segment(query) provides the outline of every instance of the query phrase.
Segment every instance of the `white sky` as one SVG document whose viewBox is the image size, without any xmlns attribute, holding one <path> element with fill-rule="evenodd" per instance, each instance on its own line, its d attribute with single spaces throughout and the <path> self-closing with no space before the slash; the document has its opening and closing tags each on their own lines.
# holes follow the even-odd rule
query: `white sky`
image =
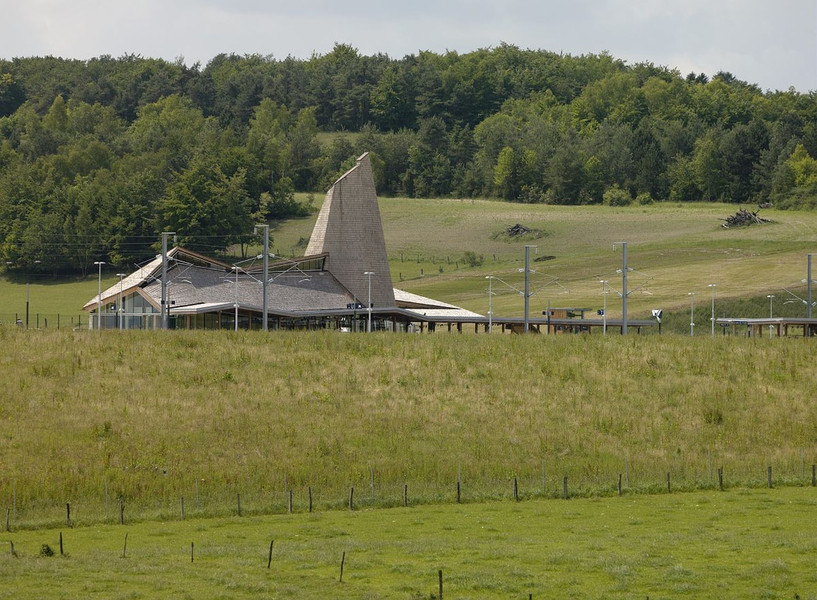
<svg viewBox="0 0 817 600">
<path fill-rule="evenodd" d="M 108 54 L 116 57 L 129 53 L 172 60 L 182 57 L 188 65 L 198 61 L 204 66 L 218 53 L 255 54 L 302 58 L 329 52 L 336 42 L 351 44 L 363 54 L 384 53 L 395 59 L 423 50 L 468 52 L 506 42 L 524 49 L 538 49 L 575 54 L 607 52 L 630 63 L 647 61 L 677 69 L 684 75 L 691 71 L 711 76 L 722 69 L 765 90 L 817 91 L 817 0 L 406 0 L 402 2 L 361 0 L 284 0 L 0 0 L 0 58 L 49 55 L 82 59 Z"/>
</svg>

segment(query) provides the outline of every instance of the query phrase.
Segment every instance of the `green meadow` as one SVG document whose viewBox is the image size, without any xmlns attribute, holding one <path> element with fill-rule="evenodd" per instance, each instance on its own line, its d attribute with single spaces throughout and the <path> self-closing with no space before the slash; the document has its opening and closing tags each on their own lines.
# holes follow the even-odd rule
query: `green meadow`
<svg viewBox="0 0 817 600">
<path fill-rule="evenodd" d="M 486 315 L 488 308 L 488 274 L 499 278 L 492 287 L 495 315 L 523 316 L 524 245 L 531 245 L 531 316 L 540 316 L 547 306 L 601 309 L 604 301 L 602 280 L 608 281 L 607 309 L 612 319 L 621 317 L 621 242 L 628 243 L 629 291 L 629 314 L 636 318 L 649 318 L 652 309 L 689 313 L 692 292 L 699 325 L 708 326 L 712 289 L 707 286 L 715 283 L 716 316 L 768 316 L 768 295 L 776 294 L 774 315 L 805 316 L 805 305 L 783 288 L 804 299 L 807 253 L 814 252 L 817 235 L 817 212 L 764 210 L 759 213 L 773 222 L 761 226 L 731 229 L 721 227 L 722 220 L 736 211 L 738 206 L 718 203 L 678 204 L 664 203 L 630 207 L 529 205 L 486 200 L 380 198 L 380 208 L 394 285 L 411 292 L 438 298 Z M 302 254 L 316 216 L 282 223 L 272 229 L 273 245 L 281 255 Z M 765 299 L 749 309 L 752 315 L 730 313 L 733 303 L 746 298 Z M 504 231 L 518 223 L 532 230 L 522 238 L 510 238 Z M 474 253 L 482 264 L 469 265 L 466 252 Z"/>
<path fill-rule="evenodd" d="M 564 500 L 509 501 L 380 510 L 346 511 L 136 523 L 0 533 L 0 598 L 204 598 L 253 598 L 424 599 L 439 598 L 441 572 L 443 598 L 478 599 L 579 598 L 585 599 L 678 598 L 715 599 L 730 598 L 817 599 L 817 577 L 814 570 L 815 534 L 812 517 L 817 506 L 817 491 L 807 488 L 753 489 Z"/>
</svg>

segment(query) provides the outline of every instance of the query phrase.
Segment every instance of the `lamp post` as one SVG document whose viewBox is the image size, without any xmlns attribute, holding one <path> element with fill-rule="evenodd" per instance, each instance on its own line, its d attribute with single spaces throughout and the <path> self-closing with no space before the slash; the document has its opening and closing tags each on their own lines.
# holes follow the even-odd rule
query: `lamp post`
<svg viewBox="0 0 817 600">
<path fill-rule="evenodd" d="M 627 335 L 628 331 L 628 312 L 627 301 L 628 297 L 627 282 L 628 265 L 627 252 L 627 242 L 613 243 L 614 250 L 618 244 L 622 246 L 622 266 L 621 270 L 622 278 L 622 320 L 621 335 Z"/>
<path fill-rule="evenodd" d="M 124 273 L 118 273 L 116 274 L 119 278 L 120 287 L 119 294 L 119 307 L 118 311 L 119 315 L 119 330 L 121 331 L 123 328 L 123 322 L 124 308 L 122 304 L 123 300 L 123 291 L 122 284 L 123 278 L 127 275 Z"/>
<path fill-rule="evenodd" d="M 774 318 L 773 317 L 773 300 L 775 296 L 773 295 L 767 295 L 767 297 L 770 301 L 770 319 Z M 774 325 L 770 323 L 769 328 L 769 338 L 772 339 L 773 326 Z"/>
<path fill-rule="evenodd" d="M 715 333 L 715 315 L 714 306 L 715 292 L 716 284 L 707 284 L 711 291 L 711 336 L 714 337 Z"/>
<path fill-rule="evenodd" d="M 262 314 L 262 331 L 268 331 L 268 293 L 269 263 L 269 224 L 259 224 L 255 226 L 256 233 L 259 229 L 263 230 L 263 273 Z"/>
<path fill-rule="evenodd" d="M 694 297 L 695 293 L 693 292 L 687 293 L 690 297 L 691 304 L 690 305 L 690 337 L 694 336 Z"/>
<path fill-rule="evenodd" d="M 812 317 L 812 257 L 815 254 L 807 254 L 807 279 L 808 283 L 807 290 L 808 288 L 807 303 L 807 318 L 811 319 Z"/>
<path fill-rule="evenodd" d="M 238 278 L 239 266 L 233 266 L 232 269 L 235 273 L 235 279 L 234 302 L 234 331 L 238 331 L 239 316 L 238 289 Z"/>
<path fill-rule="evenodd" d="M 101 276 L 102 266 L 106 264 L 104 261 L 95 261 L 94 265 L 98 266 L 98 292 L 97 315 L 97 329 L 101 330 L 102 316 L 101 309 L 102 305 L 101 298 Z"/>
<path fill-rule="evenodd" d="M 490 333 L 492 330 L 492 313 L 493 315 L 492 306 L 492 298 L 493 294 L 492 289 L 492 281 L 494 277 L 491 275 L 484 277 L 489 280 L 489 288 L 488 293 L 489 299 L 488 322 L 489 328 L 488 332 Z"/>
<path fill-rule="evenodd" d="M 161 232 L 162 244 L 162 264 L 161 287 L 161 329 L 165 331 L 168 327 L 169 307 L 167 299 L 167 278 L 168 262 L 167 249 L 168 237 L 172 235 L 175 236 L 176 232 Z"/>
<path fill-rule="evenodd" d="M 530 285 L 529 279 L 530 269 L 529 262 L 530 248 L 537 248 L 537 246 L 525 245 L 525 263 L 524 286 L 524 332 L 529 333 L 529 319 Z"/>
<path fill-rule="evenodd" d="M 368 303 L 367 301 L 368 319 L 367 332 L 371 334 L 372 328 L 372 317 L 371 294 L 371 277 L 376 273 L 369 271 L 363 272 L 368 278 Z"/>
<path fill-rule="evenodd" d="M 606 298 L 608 293 L 607 288 L 608 280 L 600 280 L 603 290 L 603 308 L 602 312 L 603 320 L 603 335 L 606 336 L 607 326 L 606 305 L 607 306 Z"/>
</svg>

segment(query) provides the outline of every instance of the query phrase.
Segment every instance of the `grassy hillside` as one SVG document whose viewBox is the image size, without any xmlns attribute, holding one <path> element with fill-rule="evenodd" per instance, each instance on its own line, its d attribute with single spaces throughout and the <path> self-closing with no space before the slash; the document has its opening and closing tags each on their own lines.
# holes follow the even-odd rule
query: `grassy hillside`
<svg viewBox="0 0 817 600">
<path fill-rule="evenodd" d="M 287 490 L 293 489 L 302 507 L 308 486 L 313 488 L 316 506 L 345 507 L 352 485 L 362 506 L 401 504 L 404 483 L 416 502 L 454 501 L 456 479 L 461 478 L 465 501 L 508 495 L 513 476 L 526 495 L 560 496 L 565 475 L 576 495 L 613 493 L 620 472 L 628 490 L 662 490 L 671 471 L 675 489 L 716 486 L 716 467 L 724 466 L 726 481 L 763 485 L 769 464 L 779 481 L 810 481 L 810 465 L 817 461 L 817 406 L 810 400 L 817 383 L 814 345 L 803 339 L 563 336 L 343 335 L 330 333 L 118 332 L 27 331 L 0 328 L 0 369 L 5 375 L 0 409 L 0 497 L 22 523 L 40 523 L 64 516 L 64 503 L 70 500 L 87 519 L 113 518 L 114 498 L 123 497 L 131 515 L 154 516 L 177 510 L 179 496 L 201 496 L 201 514 L 224 514 L 234 510 L 236 494 L 241 494 L 248 512 L 284 511 Z"/>
<path fill-rule="evenodd" d="M 804 315 L 804 305 L 783 305 L 785 300 L 794 300 L 782 287 L 804 298 L 807 253 L 815 251 L 817 239 L 817 212 L 765 210 L 761 213 L 775 222 L 762 226 L 737 229 L 722 229 L 720 220 L 735 212 L 736 206 L 713 203 L 684 205 L 662 204 L 616 208 L 601 206 L 574 207 L 515 204 L 484 200 L 468 200 L 381 198 L 380 204 L 393 282 L 403 289 L 452 302 L 484 314 L 488 311 L 487 275 L 497 276 L 510 285 L 495 282 L 494 311 L 498 315 L 522 316 L 524 299 L 516 290 L 523 289 L 524 245 L 536 245 L 538 250 L 532 251 L 531 315 L 539 315 L 549 305 L 601 309 L 603 302 L 601 279 L 609 281 L 608 315 L 620 317 L 622 250 L 613 248 L 616 242 L 628 242 L 630 307 L 631 315 L 645 319 L 653 308 L 687 311 L 692 291 L 699 310 L 705 310 L 708 324 L 711 284 L 716 283 L 716 303 L 722 304 L 717 316 L 746 316 L 724 313 L 724 301 L 778 294 L 776 315 L 785 310 Z M 309 236 L 315 217 L 283 223 L 273 230 L 274 246 L 282 253 L 303 253 L 298 240 Z M 502 235 L 505 229 L 518 223 L 538 232 L 521 240 Z M 483 258 L 483 265 L 469 268 L 464 257 L 468 250 Z"/>
<path fill-rule="evenodd" d="M 622 251 L 613 247 L 615 242 L 628 242 L 630 317 L 647 318 L 654 307 L 689 314 L 690 292 L 694 292 L 699 332 L 709 324 L 711 283 L 716 284 L 716 312 L 718 316 L 762 316 L 768 314 L 767 294 L 775 294 L 775 315 L 805 316 L 805 305 L 783 289 L 805 298 L 806 254 L 817 249 L 817 212 L 763 210 L 763 214 L 774 223 L 742 229 L 722 229 L 720 220 L 735 212 L 736 206 L 713 203 L 614 208 L 602 206 L 574 207 L 518 204 L 481 200 L 381 198 L 380 205 L 393 283 L 406 290 L 451 302 L 484 314 L 488 312 L 487 274 L 500 278 L 493 287 L 495 315 L 522 316 L 524 245 L 537 245 L 532 252 L 531 315 L 539 315 L 548 306 L 602 308 L 602 279 L 609 281 L 608 314 L 613 318 L 620 317 Z M 36 313 L 49 316 L 52 327 L 57 313 L 75 316 L 98 289 L 95 275 L 85 281 L 65 284 L 42 277 L 12 281 L 0 279 L 0 322 L 25 312 L 25 282 L 30 281 L 30 320 L 33 324 Z M 271 231 L 273 251 L 286 256 L 303 254 L 317 214 L 276 224 Z M 502 233 L 517 222 L 535 231 L 523 239 L 512 239 Z M 473 252 L 481 264 L 469 267 L 465 252 Z M 105 273 L 103 285 L 111 285 L 118 279 L 111 273 Z M 677 331 L 684 333 L 683 321 L 680 317 Z M 745 299 L 754 299 L 754 303 L 734 304 Z"/>
</svg>

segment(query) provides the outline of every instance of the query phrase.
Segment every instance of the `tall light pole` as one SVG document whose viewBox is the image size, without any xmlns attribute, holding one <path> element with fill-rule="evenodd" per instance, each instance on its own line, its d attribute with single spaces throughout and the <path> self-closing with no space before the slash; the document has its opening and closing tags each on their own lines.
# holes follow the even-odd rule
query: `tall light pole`
<svg viewBox="0 0 817 600">
<path fill-rule="evenodd" d="M 807 290 L 808 288 L 807 303 L 808 308 L 807 313 L 807 317 L 811 320 L 812 316 L 812 257 L 815 254 L 807 254 L 807 279 L 808 283 Z"/>
<path fill-rule="evenodd" d="M 529 273 L 530 275 L 529 258 L 531 248 L 537 248 L 537 246 L 531 245 L 525 245 L 524 292 L 524 332 L 529 333 L 529 308 L 530 288 Z"/>
<path fill-rule="evenodd" d="M 622 275 L 622 326 L 621 331 L 622 335 L 627 335 L 628 328 L 627 309 L 627 302 L 628 298 L 627 283 L 628 264 L 627 255 L 627 242 L 613 243 L 614 250 L 619 243 L 622 247 L 622 267 L 621 271 Z"/>
<path fill-rule="evenodd" d="M 693 292 L 687 293 L 690 297 L 691 304 L 690 305 L 690 337 L 694 336 L 694 297 L 695 293 Z"/>
<path fill-rule="evenodd" d="M 767 297 L 770 301 L 770 319 L 774 318 L 773 317 L 773 300 L 775 296 L 773 295 L 767 295 Z M 772 339 L 773 327 L 774 329 L 773 324 L 770 323 L 769 328 L 769 338 Z"/>
<path fill-rule="evenodd" d="M 123 328 L 123 324 L 124 308 L 122 304 L 123 300 L 123 289 L 122 284 L 123 278 L 127 275 L 124 273 L 118 273 L 116 274 L 119 278 L 120 287 L 119 294 L 119 306 L 118 310 L 119 316 L 119 330 L 121 331 Z"/>
<path fill-rule="evenodd" d="M 715 313 L 714 306 L 715 292 L 716 284 L 707 284 L 711 291 L 711 336 L 714 337 L 715 333 Z"/>
<path fill-rule="evenodd" d="M 371 334 L 372 328 L 372 317 L 371 294 L 371 277 L 376 273 L 369 271 L 363 272 L 368 278 L 368 303 L 367 301 L 368 319 L 367 332 Z"/>
<path fill-rule="evenodd" d="M 102 308 L 101 293 L 101 276 L 102 266 L 106 264 L 104 261 L 95 261 L 94 265 L 98 266 L 98 291 L 97 314 L 97 329 L 101 330 L 102 317 L 101 306 Z"/>
<path fill-rule="evenodd" d="M 239 314 L 238 291 L 238 280 L 239 266 L 233 266 L 232 269 L 235 273 L 235 279 L 234 302 L 234 331 L 238 332 Z"/>
<path fill-rule="evenodd" d="M 167 243 L 169 235 L 175 235 L 175 232 L 162 232 L 162 265 L 161 288 L 161 328 L 165 331 L 168 327 L 168 316 L 169 310 L 167 299 Z"/>
<path fill-rule="evenodd" d="M 255 226 L 256 233 L 259 229 L 263 229 L 263 290 L 262 297 L 263 311 L 262 320 L 262 331 L 268 331 L 268 283 L 269 261 L 269 224 L 259 224 Z"/>
<path fill-rule="evenodd" d="M 492 289 L 492 281 L 494 277 L 491 275 L 484 277 L 489 280 L 489 288 L 488 293 L 489 299 L 488 322 L 489 328 L 488 332 L 491 333 L 492 329 L 492 313 L 493 315 L 492 306 L 492 298 L 493 294 Z"/>
<path fill-rule="evenodd" d="M 606 335 L 607 327 L 607 321 L 606 308 L 607 304 L 606 300 L 608 291 L 607 292 L 607 288 L 608 280 L 600 280 L 603 290 L 603 308 L 602 312 L 603 320 L 603 335 Z"/>
</svg>

